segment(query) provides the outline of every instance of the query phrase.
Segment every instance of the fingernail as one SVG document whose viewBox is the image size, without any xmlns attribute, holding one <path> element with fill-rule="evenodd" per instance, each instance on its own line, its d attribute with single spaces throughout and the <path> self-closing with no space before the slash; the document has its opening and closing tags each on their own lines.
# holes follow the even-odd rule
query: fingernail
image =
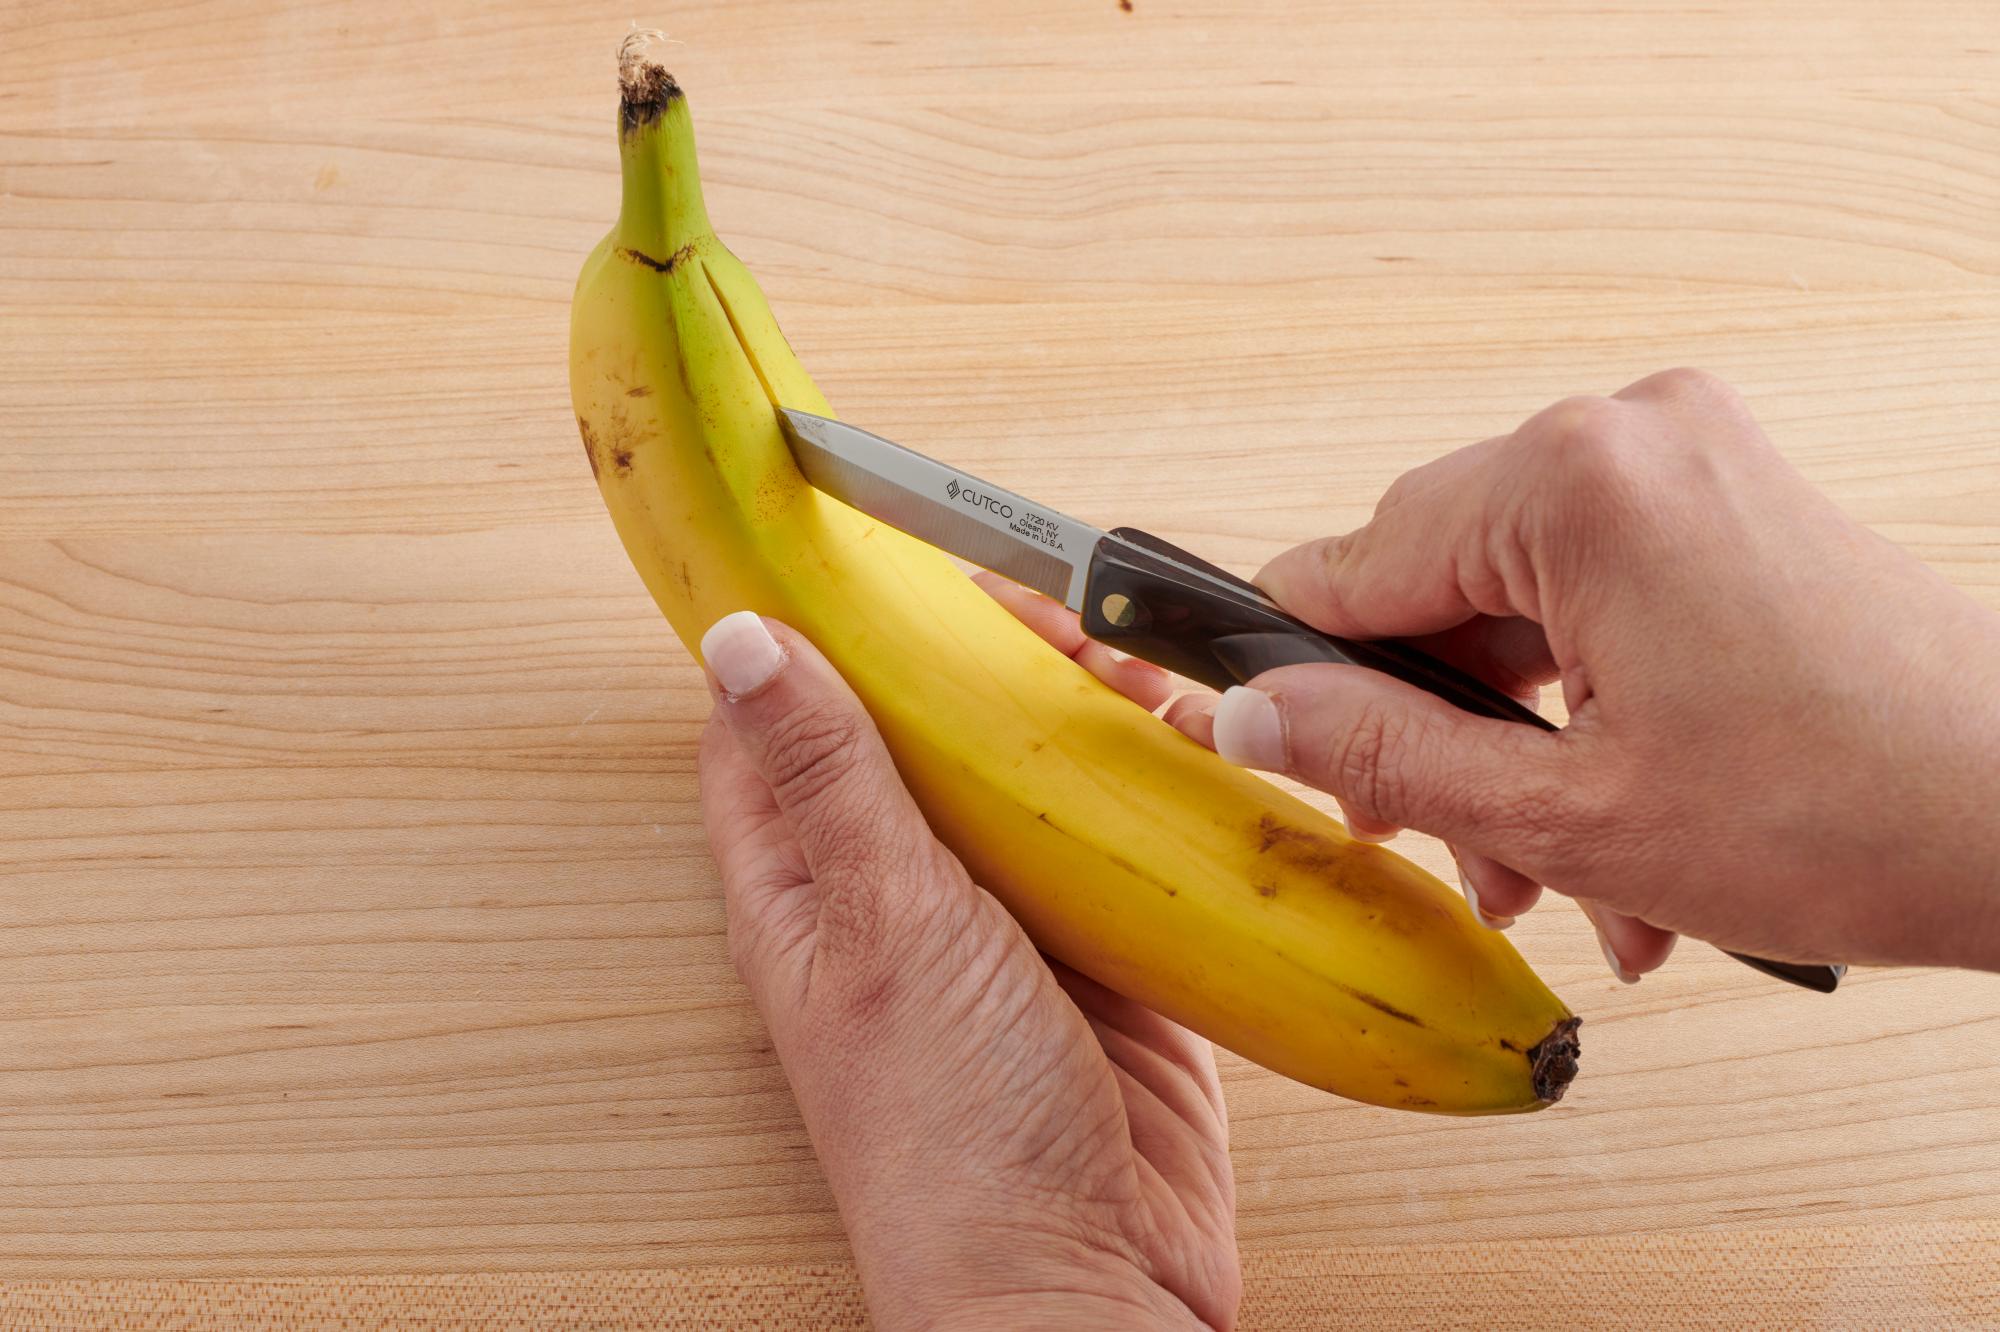
<svg viewBox="0 0 2000 1332">
<path fill-rule="evenodd" d="M 727 695 L 739 697 L 754 693 L 778 674 L 786 661 L 783 651 L 755 612 L 745 610 L 726 615 L 714 623 L 703 636 L 700 646 L 702 658 Z"/>
<path fill-rule="evenodd" d="M 1627 971 L 1622 965 L 1613 950 L 1608 939 L 1599 931 L 1599 940 L 1604 959 L 1617 979 L 1627 985 L 1637 984 L 1640 978 L 1638 974 Z"/>
<path fill-rule="evenodd" d="M 1285 749 L 1281 716 L 1273 700 L 1262 691 L 1242 686 L 1233 686 L 1222 694 L 1214 712 L 1213 735 L 1216 752 L 1225 759 L 1240 766 L 1268 771 L 1282 771 L 1285 764 Z"/>
<path fill-rule="evenodd" d="M 1516 917 L 1489 916 L 1482 908 L 1478 892 L 1461 863 L 1458 867 L 1458 875 L 1462 891 L 1475 919 L 1488 930 L 1503 931 L 1515 924 Z"/>
<path fill-rule="evenodd" d="M 1131 655 L 1107 644 L 1105 649 L 1111 664 L 1123 664 L 1133 659 Z"/>
</svg>

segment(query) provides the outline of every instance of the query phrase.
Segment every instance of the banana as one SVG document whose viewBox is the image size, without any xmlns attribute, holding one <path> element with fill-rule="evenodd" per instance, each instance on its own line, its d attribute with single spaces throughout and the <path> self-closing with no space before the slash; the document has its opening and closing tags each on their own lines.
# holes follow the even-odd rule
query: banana
<svg viewBox="0 0 2000 1332">
<path fill-rule="evenodd" d="M 784 620 L 810 638 L 842 672 L 865 704 L 936 833 L 1048 954 L 1268 1069 L 1362 1102 L 1438 1113 L 1475 1114 L 1534 1110 L 1559 1099 L 1576 1070 L 1576 1020 L 1499 934 L 1478 927 L 1458 894 L 1390 851 L 1351 839 L 1339 824 L 1256 776 L 1235 768 L 1114 693 L 1016 621 L 935 550 L 813 491 L 793 465 L 773 405 L 832 414 L 790 349 L 753 277 L 714 235 L 701 197 L 688 103 L 669 74 L 627 42 L 618 129 L 624 191 L 617 223 L 582 267 L 572 311 L 571 384 L 575 412 L 590 464 L 628 555 L 688 650 L 716 618 L 745 607 Z"/>
</svg>

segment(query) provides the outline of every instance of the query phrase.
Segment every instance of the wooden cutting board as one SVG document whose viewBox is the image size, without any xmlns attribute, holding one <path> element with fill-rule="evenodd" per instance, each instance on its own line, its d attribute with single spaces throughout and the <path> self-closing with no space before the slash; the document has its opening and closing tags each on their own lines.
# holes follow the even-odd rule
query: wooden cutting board
<svg viewBox="0 0 2000 1332">
<path fill-rule="evenodd" d="M 610 55 L 632 11 L 571 1 L 467 6 L 195 0 L 172 6 L 16 2 L 0 28 L 0 1327 L 413 1326 L 838 1325 L 860 1317 L 839 1227 L 769 1047 L 728 966 L 691 784 L 704 692 L 619 551 L 575 439 L 565 388 L 566 303 L 576 268 L 615 208 Z M 1848 510 L 2000 608 L 2000 9 L 1988 3 L 1467 4 L 1038 0 L 1000 6 L 733 0 L 666 11 L 697 117 L 713 214 L 843 412 L 1083 515 L 1139 523 L 1247 570 L 1288 543 L 1356 524 L 1396 474 L 1563 397 L 1695 362 L 1738 382 L 1785 451 Z M 1829 1000 L 1774 984 L 1695 944 L 1635 989 L 1612 981 L 1579 914 L 1554 902 L 1517 927 L 1519 946 L 1586 1019 L 1584 1075 L 1557 1111 L 1508 1121 L 1449 1122 L 1347 1105 L 1227 1059 L 1252 1324 L 1925 1326 L 2000 1319 L 2000 977 L 1865 970 Z"/>
</svg>

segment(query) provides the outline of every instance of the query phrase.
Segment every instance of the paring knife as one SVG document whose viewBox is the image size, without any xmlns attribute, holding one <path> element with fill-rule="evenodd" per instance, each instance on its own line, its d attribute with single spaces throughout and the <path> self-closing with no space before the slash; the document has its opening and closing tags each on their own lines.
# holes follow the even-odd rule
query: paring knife
<svg viewBox="0 0 2000 1332">
<path fill-rule="evenodd" d="M 1470 713 L 1555 731 L 1554 724 L 1504 693 L 1404 642 L 1352 640 L 1326 634 L 1291 616 L 1251 583 L 1147 533 L 1131 528 L 1099 529 L 876 435 L 825 417 L 780 408 L 781 423 L 799 468 L 815 488 L 897 529 L 1057 600 L 1078 613 L 1087 636 L 1218 690 L 1249 681 L 1266 670 L 1302 663 L 1344 663 L 1373 668 L 1433 694 Z M 1778 978 L 1821 992 L 1832 993 L 1846 968 L 1777 962 L 1732 953 L 1739 961 Z"/>
</svg>

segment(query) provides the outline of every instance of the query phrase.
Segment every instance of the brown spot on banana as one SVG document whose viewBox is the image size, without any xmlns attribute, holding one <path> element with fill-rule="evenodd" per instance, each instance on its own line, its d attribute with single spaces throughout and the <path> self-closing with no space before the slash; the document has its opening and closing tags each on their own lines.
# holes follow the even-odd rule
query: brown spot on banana
<svg viewBox="0 0 2000 1332">
<path fill-rule="evenodd" d="M 693 255 L 695 246 L 690 243 L 683 246 L 663 261 L 635 248 L 621 246 L 615 251 L 620 257 L 663 274 L 672 274 L 678 265 Z"/>
<path fill-rule="evenodd" d="M 1321 880 L 1330 888 L 1359 902 L 1374 904 L 1383 902 L 1383 893 L 1365 872 L 1357 872 L 1372 850 L 1352 844 L 1342 844 L 1314 830 L 1294 826 L 1269 813 L 1260 814 L 1255 829 L 1259 854 Z M 1410 927 L 1397 912 L 1397 919 L 1383 921 L 1386 927 L 1405 933 Z"/>
<path fill-rule="evenodd" d="M 1338 985 L 1341 989 L 1357 1000 L 1393 1018 L 1420 1028 L 1426 1028 L 1427 1024 L 1417 1016 L 1397 1008 L 1375 995 L 1352 986 Z"/>
<path fill-rule="evenodd" d="M 611 465 L 615 473 L 622 476 L 630 473 L 634 453 L 641 436 L 627 416 L 621 401 L 614 399 L 608 406 L 608 420 L 599 421 L 603 431 L 601 452 Z"/>
</svg>

